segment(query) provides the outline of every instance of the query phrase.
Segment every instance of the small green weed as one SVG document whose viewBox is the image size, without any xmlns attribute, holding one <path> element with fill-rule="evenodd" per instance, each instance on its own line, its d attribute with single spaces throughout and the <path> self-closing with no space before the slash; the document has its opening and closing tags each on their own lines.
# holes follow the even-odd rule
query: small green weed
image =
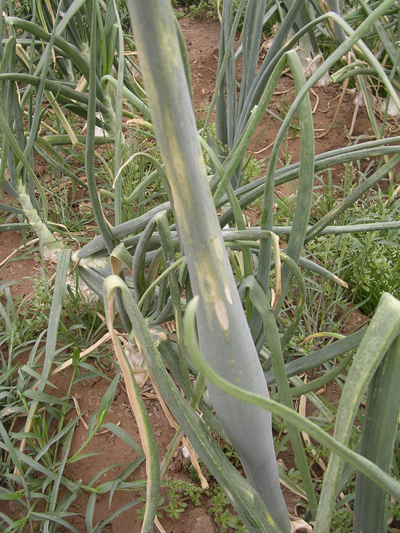
<svg viewBox="0 0 400 533">
<path fill-rule="evenodd" d="M 194 506 L 200 506 L 201 502 L 200 498 L 203 493 L 203 489 L 198 486 L 186 481 L 180 480 L 175 480 L 170 478 L 166 481 L 173 491 L 184 493 L 184 497 L 185 496 L 189 497 L 191 501 L 196 505 Z"/>
<path fill-rule="evenodd" d="M 182 8 L 185 14 L 189 14 L 194 17 L 198 17 L 207 16 L 211 18 L 217 18 L 217 0 L 172 0 L 173 7 L 178 11 L 177 13 L 178 17 L 182 15 Z"/>
<path fill-rule="evenodd" d="M 142 507 L 136 509 L 137 515 L 138 515 L 136 519 L 139 522 L 143 521 L 146 508 L 146 495 L 145 497 L 146 492 L 144 490 L 143 492 L 144 495 L 138 498 L 137 500 L 139 504 L 143 503 Z M 163 514 L 161 510 L 159 509 L 158 509 L 156 513 L 156 514 L 158 518 L 162 518 Z M 160 497 L 158 504 L 159 507 L 163 504 L 165 498 L 161 497 Z"/>
<path fill-rule="evenodd" d="M 212 488 L 204 493 L 210 498 L 210 503 L 211 505 L 208 512 L 213 515 L 215 523 L 217 524 L 221 532 L 227 531 L 228 527 L 232 528 L 236 531 L 243 533 L 247 531 L 238 515 L 233 515 L 227 506 L 230 504 L 223 490 L 217 484 Z"/>
<path fill-rule="evenodd" d="M 174 489 L 170 489 L 167 494 L 168 501 L 168 505 L 164 506 L 163 509 L 168 515 L 171 518 L 179 518 L 180 513 L 184 512 L 185 508 L 187 507 L 187 503 L 181 499 L 180 499 L 178 494 L 176 493 Z"/>
<path fill-rule="evenodd" d="M 50 289 L 45 280 L 46 273 L 41 269 L 39 275 L 33 279 L 34 285 L 33 292 L 23 298 L 13 300 L 8 284 L 3 284 L 0 287 L 0 294 L 4 294 L 5 300 L 5 304 L 0 303 L 0 329 L 3 333 L 0 336 L 0 345 L 4 342 L 9 344 L 9 350 L 27 343 L 37 337 L 38 331 L 43 331 L 47 326 L 47 321 L 51 303 L 51 296 Z"/>
<path fill-rule="evenodd" d="M 277 109 L 280 117 L 282 121 L 285 119 L 288 112 L 291 106 L 291 102 L 290 104 L 284 95 L 280 102 L 276 104 Z M 296 116 L 291 125 L 289 129 L 289 133 L 292 140 L 294 140 L 299 130 L 299 128 L 298 117 Z"/>
<path fill-rule="evenodd" d="M 334 533 L 351 533 L 353 530 L 353 511 L 346 506 L 342 506 L 333 513 L 332 518 L 331 528 Z"/>
<path fill-rule="evenodd" d="M 212 515 L 215 522 L 221 532 L 231 528 L 240 533 L 246 533 L 247 531 L 239 517 L 233 514 L 229 508 L 229 501 L 220 486 L 215 484 L 213 488 L 205 491 L 200 487 L 193 484 L 193 483 L 181 480 L 176 480 L 169 478 L 165 482 L 169 489 L 166 497 L 160 499 L 157 515 L 160 519 L 165 512 L 169 517 L 178 519 L 185 509 L 189 500 L 196 506 L 202 505 L 201 496 L 208 498 L 209 502 L 208 512 Z M 138 514 L 137 521 L 143 520 L 145 509 L 145 504 L 141 508 L 136 510 Z M 138 500 L 145 502 L 145 495 Z M 164 503 L 166 498 L 167 502 L 165 506 Z"/>
<path fill-rule="evenodd" d="M 338 235 L 322 235 L 307 244 L 307 249 L 312 259 L 317 261 L 344 280 L 348 285 L 347 298 L 367 315 L 372 314 L 376 307 L 383 292 L 389 292 L 398 299 L 400 295 L 400 230 L 396 230 Z M 386 195 L 379 188 L 377 192 L 372 191 L 364 198 L 352 206 L 339 222 L 340 225 L 400 220 L 399 213 L 400 200 L 390 204 Z M 330 201 L 326 195 L 322 203 Z"/>
</svg>

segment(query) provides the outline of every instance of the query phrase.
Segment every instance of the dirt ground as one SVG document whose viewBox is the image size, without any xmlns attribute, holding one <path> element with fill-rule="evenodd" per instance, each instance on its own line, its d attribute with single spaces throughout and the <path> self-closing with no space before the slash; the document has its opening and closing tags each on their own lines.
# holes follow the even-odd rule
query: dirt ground
<svg viewBox="0 0 400 533">
<path fill-rule="evenodd" d="M 217 62 L 220 25 L 218 21 L 183 18 L 180 22 L 188 48 L 194 94 L 194 104 L 199 117 L 204 114 L 213 92 Z M 347 134 L 350 129 L 355 108 L 354 95 L 349 92 L 345 93 L 337 115 L 335 115 L 342 89 L 338 84 L 315 89 L 311 96 L 316 134 L 316 153 L 349 145 Z M 86 484 L 101 470 L 118 463 L 133 461 L 138 456 L 130 447 L 111 433 L 106 433 L 95 437 L 84 452 L 94 452 L 99 455 L 66 466 L 65 476 L 74 481 L 80 479 Z M 22 244 L 20 233 L 0 233 L 0 280 L 17 280 L 19 284 L 12 287 L 12 293 L 16 296 L 28 295 L 32 288 L 31 278 L 37 274 L 40 264 L 36 255 L 15 253 L 9 262 L 3 263 Z M 167 533 L 211 533 L 219 531 L 208 512 L 209 500 L 203 497 L 202 506 L 196 508 L 191 502 L 178 519 L 170 519 L 166 514 L 159 520 Z M 92 412 L 98 408 L 102 397 L 108 385 L 104 380 L 93 378 L 75 383 L 72 393 L 87 422 Z M 157 438 L 160 457 L 164 456 L 174 432 L 165 416 L 150 384 L 146 388 L 147 397 L 146 401 Z M 118 424 L 138 442 L 139 438 L 137 425 L 133 416 L 125 389 L 121 382 L 117 388 L 107 421 Z M 260 138 L 253 148 L 258 158 L 266 158 L 270 153 L 280 123 L 266 115 L 259 128 Z M 132 499 L 131 492 L 117 491 L 110 506 L 108 494 L 99 496 L 96 502 L 93 524 L 103 520 Z M 124 533 L 128 531 L 135 533 L 140 531 L 141 525 L 137 520 L 136 508 L 131 508 L 110 522 L 103 528 L 104 532 Z M 288 105 L 295 99 L 292 79 L 287 74 L 280 81 L 273 99 L 272 109 L 279 115 L 283 105 Z M 78 514 L 68 519 L 80 533 L 86 531 L 85 516 L 87 497 L 82 491 L 70 510 Z M 168 470 L 168 476 L 178 479 L 192 481 L 186 466 L 188 462 L 179 449 Z M 357 115 L 353 135 L 370 134 L 370 126 L 365 112 L 362 108 Z M 85 438 L 86 430 L 83 423 L 79 422 L 76 430 L 71 452 L 76 451 Z M 299 159 L 299 140 L 289 138 L 286 150 L 293 162 Z M 66 389 L 70 374 L 67 370 L 65 376 L 57 375 L 53 380 L 61 396 Z M 103 474 L 98 482 L 113 478 L 125 467 L 117 465 Z M 16 519 L 18 515 L 14 506 L 0 503 L 1 512 Z M 332 385 L 325 395 L 328 401 L 337 402 L 338 396 Z M 293 466 L 291 456 L 282 454 L 279 458 L 286 468 Z M 137 479 L 145 479 L 145 467 L 144 462 L 134 474 Z M 292 513 L 297 499 L 284 490 Z M 364 317 L 356 316 L 354 326 L 359 326 Z M 333 127 L 326 135 L 322 136 L 332 123 Z M 341 170 L 337 169 L 336 179 L 340 179 Z M 76 416 L 75 411 L 70 417 Z"/>
</svg>

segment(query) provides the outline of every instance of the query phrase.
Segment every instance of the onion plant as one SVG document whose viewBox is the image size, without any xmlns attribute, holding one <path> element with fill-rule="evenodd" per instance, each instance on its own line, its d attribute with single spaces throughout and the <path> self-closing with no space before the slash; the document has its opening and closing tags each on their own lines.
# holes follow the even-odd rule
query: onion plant
<svg viewBox="0 0 400 533">
<path fill-rule="evenodd" d="M 198 132 L 195 124 L 186 51 L 169 0 L 129 0 L 128 4 L 146 93 L 125 83 L 126 68 L 122 61 L 123 39 L 119 33 L 117 77 L 113 82 L 112 53 L 108 57 L 108 73 L 84 55 L 105 60 L 104 35 L 117 37 L 107 16 L 104 24 L 94 0 L 85 4 L 74 0 L 62 14 L 57 10 L 51 31 L 48 17 L 28 23 L 10 17 L 5 22 L 43 41 L 48 60 L 55 49 L 82 74 L 89 89 L 83 93 L 58 82 L 58 91 L 43 59 L 25 81 L 37 90 L 31 129 L 26 141 L 22 117 L 28 100 L 17 100 L 15 68 L 19 35 L 12 35 L 2 50 L 0 81 L 5 100 L 0 115 L 3 137 L 1 172 L 4 188 L 22 202 L 24 185 L 33 206 L 35 188 L 40 191 L 33 168 L 33 148 L 57 168 L 66 168 L 66 175 L 87 187 L 100 235 L 71 256 L 81 279 L 105 301 L 107 323 L 138 423 L 147 464 L 147 500 L 142 531 L 152 531 L 161 482 L 173 445 L 160 467 L 155 441 L 134 375 L 143 371 L 143 357 L 154 382 L 180 426 L 251 532 L 291 532 L 291 524 L 280 488 L 272 434 L 271 413 L 284 419 L 301 477 L 301 491 L 308 503 L 307 519 L 315 521 L 317 532 L 327 532 L 335 499 L 342 490 L 343 461 L 358 469 L 356 522 L 359 531 L 364 531 L 368 494 L 380 501 L 374 524 L 385 524 L 386 493 L 400 499 L 400 484 L 390 476 L 390 460 L 398 412 L 382 419 L 376 439 L 376 406 L 385 405 L 381 384 L 391 370 L 399 377 L 396 361 L 400 328 L 400 303 L 388 295 L 383 298 L 370 327 L 287 364 L 283 355 L 294 336 L 302 316 L 306 295 L 302 267 L 340 284 L 341 280 L 304 256 L 304 243 L 323 234 L 376 230 L 375 223 L 340 225 L 340 215 L 400 164 L 399 137 L 383 138 L 315 156 L 313 127 L 309 91 L 344 54 L 357 47 L 400 109 L 400 101 L 385 71 L 361 39 L 379 19 L 393 9 L 394 0 L 383 0 L 354 30 L 336 13 L 324 13 L 300 27 L 297 16 L 303 0 L 293 2 L 261 67 L 257 71 L 258 49 L 263 22 L 273 8 L 259 0 L 241 1 L 234 17 L 233 0 L 224 0 L 217 85 L 205 126 Z M 131 154 L 130 159 L 143 159 L 152 171 L 128 198 L 123 197 L 119 154 L 113 164 L 115 220 L 105 218 L 96 183 L 95 138 L 96 112 L 106 113 L 102 81 L 116 86 L 119 100 L 109 132 L 114 134 L 118 155 L 122 144 L 122 94 L 141 115 L 141 126 L 158 142 L 159 159 L 143 152 Z M 76 137 L 77 146 L 85 150 L 85 182 L 60 162 L 48 134 L 44 145 L 39 133 L 43 94 L 48 90 L 64 98 L 88 120 L 86 138 Z M 279 130 L 265 175 L 246 185 L 241 182 L 242 161 L 284 69 L 290 67 L 297 95 Z M 368 158 L 375 160 L 374 171 L 314 225 L 310 224 L 315 174 L 339 165 Z M 348 376 L 333 435 L 294 411 L 292 398 L 319 388 L 347 367 Z M 329 21 L 342 29 L 346 38 L 307 81 L 293 48 L 300 38 Z M 331 459 L 318 502 L 300 435 L 302 429 L 331 450 Z M 290 226 L 277 225 L 274 204 L 275 186 L 299 179 L 296 209 Z M 134 218 L 123 220 L 122 205 L 138 196 L 157 179 L 161 181 L 167 200 Z M 297 112 L 300 119 L 301 156 L 298 162 L 277 170 L 278 153 Z M 290 389 L 288 378 L 349 352 L 343 364 L 311 384 L 297 383 Z M 357 407 L 368 386 L 370 396 L 359 453 L 349 446 L 349 437 Z M 248 481 L 231 465 L 210 434 L 210 428 L 236 448 Z M 244 13 L 241 85 L 237 94 L 236 52 L 234 42 L 240 14 Z M 243 210 L 257 199 L 262 203 L 261 226 L 248 229 Z M 296 287 L 292 323 L 284 329 L 279 324 L 279 316 L 292 287 Z M 128 336 L 128 349 L 123 348 L 114 332 L 114 303 Z M 85 39 L 68 26 L 80 12 L 88 15 Z M 217 110 L 217 142 L 208 132 L 208 122 L 215 103 Z M 177 332 L 171 336 L 159 326 L 174 318 Z M 267 385 L 275 383 L 280 401 L 270 399 Z M 289 234 L 287 248 L 281 251 L 278 238 Z M 36 224 L 24 205 L 19 215 Z M 379 228 L 400 227 L 398 222 L 381 222 Z M 131 367 L 132 354 L 137 354 L 137 369 Z M 378 454 L 382 442 L 386 442 L 384 457 Z M 298 27 L 294 36 L 288 36 L 292 26 Z M 64 76 L 68 62 L 58 72 Z M 64 270 L 67 255 L 61 254 Z M 43 237 L 46 247 L 51 238 Z"/>
<path fill-rule="evenodd" d="M 12 16 L 12 4 L 1 3 L 2 12 L 10 12 L 10 16 L 1 21 L 2 34 L 6 29 L 11 37 L 0 45 L 2 106 L 0 120 L 4 140 L 1 161 L 1 178 L 5 191 L 19 201 L 23 215 L 40 238 L 41 245 L 52 254 L 57 254 L 62 245 L 58 244 L 46 221 L 45 194 L 33 171 L 33 160 L 35 152 L 55 169 L 82 186 L 87 187 L 55 149 L 56 145 L 70 144 L 79 152 L 84 149 L 86 137 L 81 136 L 71 127 L 68 113 L 87 120 L 90 67 L 94 65 L 94 75 L 91 80 L 95 93 L 96 123 L 100 130 L 97 142 L 105 143 L 102 128 L 115 144 L 114 163 L 117 170 L 120 164 L 123 141 L 121 126 L 123 93 L 144 116 L 148 116 L 148 108 L 138 93 L 140 89 L 134 78 L 128 77 L 124 53 L 124 39 L 118 14 L 118 3 L 110 1 L 106 10 L 99 1 L 89 2 L 76 1 L 46 3 L 39 0 L 33 2 L 31 21 Z M 54 135 L 54 129 L 50 129 L 52 136 L 39 134 L 43 127 L 48 129 L 44 120 L 42 103 L 45 98 L 48 106 L 54 113 L 60 126 L 60 136 Z M 94 53 L 90 53 L 90 44 L 94 34 L 99 37 L 100 44 Z M 23 123 L 25 116 L 29 125 L 29 134 L 27 142 L 21 134 L 24 128 Z M 118 200 L 115 206 L 117 223 L 122 221 L 121 204 Z M 41 190 L 41 201 L 39 205 L 34 195 L 33 190 Z M 90 13 L 96 13 L 95 27 L 91 26 Z M 12 157 L 18 157 L 19 164 L 11 162 Z M 133 118 L 134 114 L 126 110 L 128 117 Z M 13 136 L 14 128 L 20 135 Z M 4 172 L 8 165 L 8 174 Z"/>
<path fill-rule="evenodd" d="M 389 115 L 398 115 L 398 106 L 393 101 L 389 92 L 381 88 L 376 81 L 376 71 L 366 58 L 361 50 L 357 50 L 349 56 L 348 64 L 332 76 L 333 81 L 342 81 L 353 76 L 356 86 L 359 91 L 359 104 L 363 99 L 376 139 L 384 136 Z M 366 34 L 365 39 L 367 44 L 381 64 L 398 94 L 400 88 L 399 81 L 399 65 L 400 57 L 396 44 L 398 40 L 397 9 L 394 4 L 386 11 L 385 16 L 377 19 L 370 31 Z M 367 2 L 361 1 L 359 6 L 355 6 L 348 10 L 345 18 L 353 24 L 359 23 L 377 7 L 376 3 L 368 4 Z M 380 115 L 382 120 L 380 125 L 376 118 L 376 113 Z M 390 174 L 391 185 L 393 188 L 393 176 Z"/>
</svg>

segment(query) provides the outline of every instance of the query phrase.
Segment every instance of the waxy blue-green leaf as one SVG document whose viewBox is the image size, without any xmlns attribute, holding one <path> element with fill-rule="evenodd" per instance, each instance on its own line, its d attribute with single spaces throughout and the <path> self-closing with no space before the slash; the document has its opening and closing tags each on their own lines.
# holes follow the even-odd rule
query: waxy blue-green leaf
<svg viewBox="0 0 400 533">
<path fill-rule="evenodd" d="M 379 366 L 370 384 L 365 412 L 359 449 L 359 453 L 363 455 L 372 461 L 390 475 L 394 448 L 397 444 L 395 438 L 398 427 L 400 404 L 400 337 L 399 335 L 390 347 Z M 386 531 L 388 516 L 388 496 L 385 491 L 380 488 L 363 474 L 358 474 L 356 482 L 354 528 L 354 533 L 374 533 Z"/>
<path fill-rule="evenodd" d="M 360 403 L 362 395 L 386 353 L 400 332 L 400 302 L 386 292 L 381 298 L 375 314 L 365 334 L 349 370 L 339 404 L 334 433 L 334 438 L 346 447 L 349 441 L 354 418 Z M 319 506 L 320 511 L 317 517 L 315 528 L 315 533 L 325 533 L 330 523 L 336 492 L 343 466 L 343 461 L 338 455 L 332 454 L 324 478 L 328 480 L 323 486 Z"/>
</svg>

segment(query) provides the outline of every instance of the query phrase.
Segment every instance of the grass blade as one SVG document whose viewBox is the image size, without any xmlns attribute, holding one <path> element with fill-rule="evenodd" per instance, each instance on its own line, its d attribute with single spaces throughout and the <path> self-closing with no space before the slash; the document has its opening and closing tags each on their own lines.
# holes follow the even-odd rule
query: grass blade
<svg viewBox="0 0 400 533">
<path fill-rule="evenodd" d="M 70 250 L 63 250 L 59 256 L 56 275 L 55 285 L 52 303 L 50 312 L 46 342 L 46 349 L 41 378 L 38 384 L 37 391 L 43 393 L 45 389 L 47 381 L 50 375 L 53 359 L 56 349 L 59 321 L 60 323 L 62 305 L 66 287 L 66 279 L 69 266 Z M 29 432 L 32 426 L 33 420 L 39 405 L 39 400 L 33 400 L 30 407 L 24 431 Z M 25 438 L 21 443 L 20 452 L 24 450 L 26 443 Z"/>
</svg>

